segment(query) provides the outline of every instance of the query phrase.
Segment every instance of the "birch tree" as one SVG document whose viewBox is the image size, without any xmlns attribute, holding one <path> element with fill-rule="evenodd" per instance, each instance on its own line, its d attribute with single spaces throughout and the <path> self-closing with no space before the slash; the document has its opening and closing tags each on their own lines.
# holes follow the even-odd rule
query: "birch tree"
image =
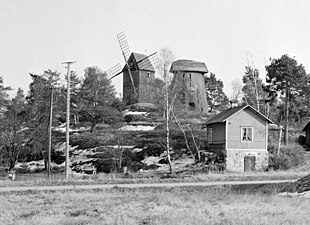
<svg viewBox="0 0 310 225">
<path fill-rule="evenodd" d="M 169 166 L 169 170 L 171 174 L 172 172 L 171 157 L 170 136 L 170 121 L 172 106 L 175 99 L 175 96 L 171 98 L 172 94 L 173 96 L 174 87 L 171 91 L 170 86 L 172 79 L 172 75 L 169 71 L 171 65 L 174 59 L 174 57 L 171 51 L 172 50 L 166 49 L 168 48 L 164 48 L 160 50 L 159 55 L 159 60 L 157 65 L 157 69 L 159 73 L 162 77 L 164 81 L 164 89 L 163 87 L 164 93 L 165 105 L 164 109 L 165 111 L 164 116 L 165 114 L 166 130 L 166 144 L 167 158 L 167 162 Z"/>
<path fill-rule="evenodd" d="M 259 76 L 259 70 L 254 67 L 249 66 L 245 66 L 245 73 L 244 73 L 242 81 L 243 81 L 243 85 L 242 90 L 244 94 L 244 98 L 245 102 L 255 108 L 260 112 L 261 111 L 260 106 L 260 101 L 264 99 L 265 95 L 265 92 L 263 91 L 262 84 L 262 80 Z"/>
</svg>

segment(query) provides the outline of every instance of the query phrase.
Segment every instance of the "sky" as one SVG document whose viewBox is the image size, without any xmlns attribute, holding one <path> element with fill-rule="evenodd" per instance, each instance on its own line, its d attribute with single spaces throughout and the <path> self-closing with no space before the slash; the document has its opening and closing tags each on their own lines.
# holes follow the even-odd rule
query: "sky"
<svg viewBox="0 0 310 225">
<path fill-rule="evenodd" d="M 176 59 L 187 59 L 205 62 L 210 72 L 216 73 L 216 77 L 224 82 L 224 90 L 227 95 L 231 95 L 231 83 L 235 80 L 241 80 L 249 58 L 259 70 L 261 77 L 265 78 L 265 65 L 270 64 L 270 58 L 280 58 L 283 54 L 287 54 L 305 66 L 306 72 L 310 74 L 310 1 L 306 0 L 198 0 L 192 1 L 182 0 L 54 0 L 0 0 L 0 76 L 4 77 L 4 85 L 13 87 L 15 93 L 19 87 L 27 91 L 31 80 L 29 73 L 41 74 L 48 69 L 56 70 L 61 73 L 64 79 L 66 69 L 62 62 L 69 61 L 77 61 L 71 68 L 77 72 L 78 76 L 83 77 L 84 69 L 89 66 L 97 66 L 105 71 L 119 63 L 125 65 L 117 39 L 117 34 L 124 31 L 131 51 L 146 54 L 150 54 L 164 48 L 171 49 Z M 122 93 L 122 75 L 112 81 L 118 93 Z"/>
</svg>

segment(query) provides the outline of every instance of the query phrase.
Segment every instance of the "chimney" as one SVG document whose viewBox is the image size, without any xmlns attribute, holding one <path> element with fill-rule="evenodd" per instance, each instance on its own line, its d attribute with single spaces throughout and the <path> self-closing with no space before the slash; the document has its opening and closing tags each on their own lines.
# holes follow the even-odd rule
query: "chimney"
<svg viewBox="0 0 310 225">
<path fill-rule="evenodd" d="M 237 100 L 231 100 L 229 101 L 230 105 L 230 108 L 238 107 L 239 105 Z"/>
</svg>

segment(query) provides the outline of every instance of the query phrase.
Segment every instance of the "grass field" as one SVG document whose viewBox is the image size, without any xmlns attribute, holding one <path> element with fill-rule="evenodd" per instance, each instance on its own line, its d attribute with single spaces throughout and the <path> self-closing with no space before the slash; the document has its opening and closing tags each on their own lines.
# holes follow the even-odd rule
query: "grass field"
<svg viewBox="0 0 310 225">
<path fill-rule="evenodd" d="M 70 185 L 105 184 L 135 183 L 150 183 L 183 182 L 202 182 L 225 181 L 243 181 L 266 180 L 296 180 L 309 174 L 309 170 L 303 171 L 290 170 L 288 171 L 281 171 L 259 172 L 237 173 L 192 173 L 174 174 L 172 177 L 163 179 L 164 174 L 150 172 L 146 173 L 134 173 L 127 176 L 123 174 L 106 174 L 102 173 L 94 175 L 76 175 L 68 180 L 65 180 L 64 174 L 60 173 L 53 173 L 50 182 L 47 178 L 47 174 L 45 173 L 16 174 L 16 181 L 13 182 L 4 175 L 0 177 L 0 187 L 21 186 L 34 186 L 57 185 Z"/>
<path fill-rule="evenodd" d="M 265 224 L 310 224 L 310 199 L 280 197 L 275 194 L 280 190 L 275 186 L 260 186 L 248 188 L 237 186 L 198 188 L 176 188 L 146 189 L 124 189 L 98 190 L 83 192 L 72 191 L 68 192 L 31 192 L 0 195 L 0 224 L 5 225 L 25 224 L 48 225 L 99 224 L 119 224 L 123 225 L 138 224 L 174 225 L 195 224 L 230 224 L 234 225 Z"/>
</svg>

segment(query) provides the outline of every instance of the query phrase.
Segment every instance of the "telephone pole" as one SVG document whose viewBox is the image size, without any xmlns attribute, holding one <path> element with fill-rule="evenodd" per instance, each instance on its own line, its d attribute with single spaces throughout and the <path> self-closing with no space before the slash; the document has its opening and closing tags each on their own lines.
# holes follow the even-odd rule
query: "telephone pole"
<svg viewBox="0 0 310 225">
<path fill-rule="evenodd" d="M 69 179 L 70 163 L 69 153 L 70 149 L 69 140 L 69 134 L 70 116 L 70 65 L 76 62 L 74 61 L 67 61 L 69 62 L 64 62 L 61 64 L 67 64 L 66 69 L 67 67 L 67 97 L 66 116 L 66 149 L 65 172 L 65 178 L 68 179 Z"/>
<path fill-rule="evenodd" d="M 50 115 L 49 128 L 48 151 L 48 168 L 47 166 L 48 178 L 50 181 L 51 177 L 51 145 L 52 133 L 52 129 L 53 113 L 53 88 L 51 85 L 51 89 L 50 106 Z"/>
</svg>

